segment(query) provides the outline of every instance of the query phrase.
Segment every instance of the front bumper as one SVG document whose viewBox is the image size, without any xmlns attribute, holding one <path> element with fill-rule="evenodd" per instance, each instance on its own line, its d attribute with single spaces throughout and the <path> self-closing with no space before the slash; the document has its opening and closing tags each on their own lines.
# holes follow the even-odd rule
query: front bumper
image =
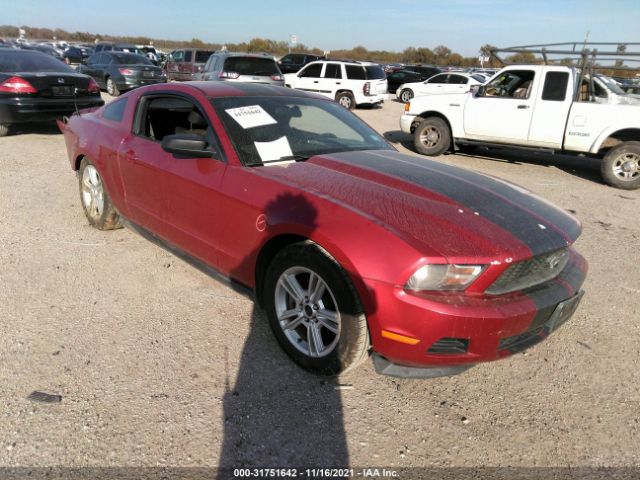
<svg viewBox="0 0 640 480">
<path fill-rule="evenodd" d="M 71 98 L 58 99 L 17 97 L 0 99 L 0 124 L 11 124 L 45 122 L 52 121 L 58 118 L 69 115 L 76 111 L 76 105 L 78 110 L 95 107 L 99 107 L 104 105 L 104 101 L 99 96 L 88 98 L 79 98 L 75 101 Z"/>
<path fill-rule="evenodd" d="M 400 118 L 400 127 L 401 131 L 408 134 L 412 134 L 411 127 L 414 121 L 416 120 L 417 116 L 408 114 L 403 114 Z"/>
<path fill-rule="evenodd" d="M 571 259 L 559 276 L 546 283 L 523 292 L 515 292 L 498 296 L 437 293 L 418 296 L 406 292 L 403 288 L 376 281 L 367 281 L 367 288 L 375 294 L 377 311 L 368 315 L 372 343 L 374 352 L 396 366 L 424 368 L 466 366 L 501 359 L 537 344 L 573 315 L 582 294 L 580 289 L 586 276 L 587 263 L 575 250 L 571 249 Z M 460 372 L 443 373 L 449 375 Z"/>
</svg>

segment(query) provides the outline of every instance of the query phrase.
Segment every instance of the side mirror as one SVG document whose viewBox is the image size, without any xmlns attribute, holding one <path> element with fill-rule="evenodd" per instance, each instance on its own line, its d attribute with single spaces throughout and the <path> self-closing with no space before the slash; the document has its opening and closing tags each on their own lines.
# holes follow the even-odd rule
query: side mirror
<svg viewBox="0 0 640 480">
<path fill-rule="evenodd" d="M 481 85 L 473 85 L 470 87 L 470 91 L 472 95 L 473 96 L 477 96 L 480 89 Z"/>
<path fill-rule="evenodd" d="M 486 89 L 486 85 L 473 85 L 471 88 L 474 97 L 481 97 L 485 96 Z"/>
<path fill-rule="evenodd" d="M 192 134 L 176 134 L 165 136 L 162 141 L 162 149 L 175 155 L 178 155 L 182 158 L 209 158 L 213 156 L 214 152 L 210 149 L 208 149 L 208 143 L 200 135 Z"/>
</svg>

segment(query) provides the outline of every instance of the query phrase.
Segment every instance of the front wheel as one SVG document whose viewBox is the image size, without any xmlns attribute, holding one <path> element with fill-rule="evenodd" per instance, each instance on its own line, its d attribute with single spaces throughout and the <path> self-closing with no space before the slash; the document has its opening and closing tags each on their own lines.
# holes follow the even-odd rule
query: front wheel
<svg viewBox="0 0 640 480">
<path fill-rule="evenodd" d="M 109 230 L 120 228 L 119 215 L 114 207 L 106 190 L 101 176 L 93 163 L 85 157 L 80 164 L 79 175 L 79 186 L 81 202 L 85 215 L 91 225 L 100 230 Z"/>
<path fill-rule="evenodd" d="M 359 364 L 366 358 L 369 346 L 369 338 L 366 319 L 359 304 L 355 290 L 343 269 L 323 250 L 311 242 L 303 242 L 288 246 L 278 253 L 270 265 L 265 280 L 264 303 L 271 327 L 280 345 L 293 360 L 304 368 L 318 374 L 332 375 L 343 373 Z"/>
<path fill-rule="evenodd" d="M 412 98 L 414 97 L 414 93 L 409 89 L 403 89 L 400 94 L 400 97 L 401 101 L 405 103 L 409 103 Z"/>
<path fill-rule="evenodd" d="M 629 141 L 621 144 L 610 150 L 603 159 L 601 165 L 601 173 L 603 178 L 606 183 L 614 187 L 622 189 L 631 190 L 640 188 L 640 142 Z"/>
<path fill-rule="evenodd" d="M 110 96 L 116 97 L 120 95 L 120 92 L 115 82 L 109 77 L 106 82 L 106 86 L 107 92 Z"/>
<path fill-rule="evenodd" d="M 340 104 L 342 106 L 348 109 L 352 109 L 355 108 L 355 100 L 353 96 L 350 92 L 341 92 L 337 94 L 336 98 L 336 102 Z"/>
<path fill-rule="evenodd" d="M 414 146 L 419 153 L 432 156 L 437 156 L 443 153 L 449 149 L 451 144 L 451 133 L 448 124 L 442 119 L 438 117 L 430 117 L 423 120 L 414 131 Z"/>
</svg>

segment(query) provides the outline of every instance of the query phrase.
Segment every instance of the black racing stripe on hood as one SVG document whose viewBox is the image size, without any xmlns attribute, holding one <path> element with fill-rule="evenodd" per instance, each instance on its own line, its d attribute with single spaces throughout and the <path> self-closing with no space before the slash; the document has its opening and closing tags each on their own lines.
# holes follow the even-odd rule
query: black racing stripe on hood
<svg viewBox="0 0 640 480">
<path fill-rule="evenodd" d="M 407 155 L 397 153 L 385 154 L 378 152 L 366 151 L 335 155 L 340 161 L 383 173 L 434 191 L 451 199 L 477 213 L 511 234 L 527 245 L 534 256 L 564 247 L 573 242 L 580 235 L 580 226 L 572 217 L 540 199 L 504 182 L 474 172 L 428 160 L 415 159 Z"/>
</svg>

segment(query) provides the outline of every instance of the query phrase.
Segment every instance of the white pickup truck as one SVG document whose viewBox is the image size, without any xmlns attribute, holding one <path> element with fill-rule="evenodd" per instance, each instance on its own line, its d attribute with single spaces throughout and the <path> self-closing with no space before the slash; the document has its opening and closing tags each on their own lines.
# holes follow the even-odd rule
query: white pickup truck
<svg viewBox="0 0 640 480">
<path fill-rule="evenodd" d="M 415 147 L 419 153 L 436 156 L 449 150 L 471 145 L 488 145 L 543 149 L 556 152 L 581 154 L 602 158 L 601 170 L 604 181 L 617 188 L 630 189 L 640 188 L 640 105 L 598 103 L 591 89 L 593 84 L 573 67 L 542 65 L 516 65 L 505 67 L 474 93 L 417 97 L 405 106 L 405 112 L 400 121 L 401 131 L 413 134 Z"/>
</svg>

